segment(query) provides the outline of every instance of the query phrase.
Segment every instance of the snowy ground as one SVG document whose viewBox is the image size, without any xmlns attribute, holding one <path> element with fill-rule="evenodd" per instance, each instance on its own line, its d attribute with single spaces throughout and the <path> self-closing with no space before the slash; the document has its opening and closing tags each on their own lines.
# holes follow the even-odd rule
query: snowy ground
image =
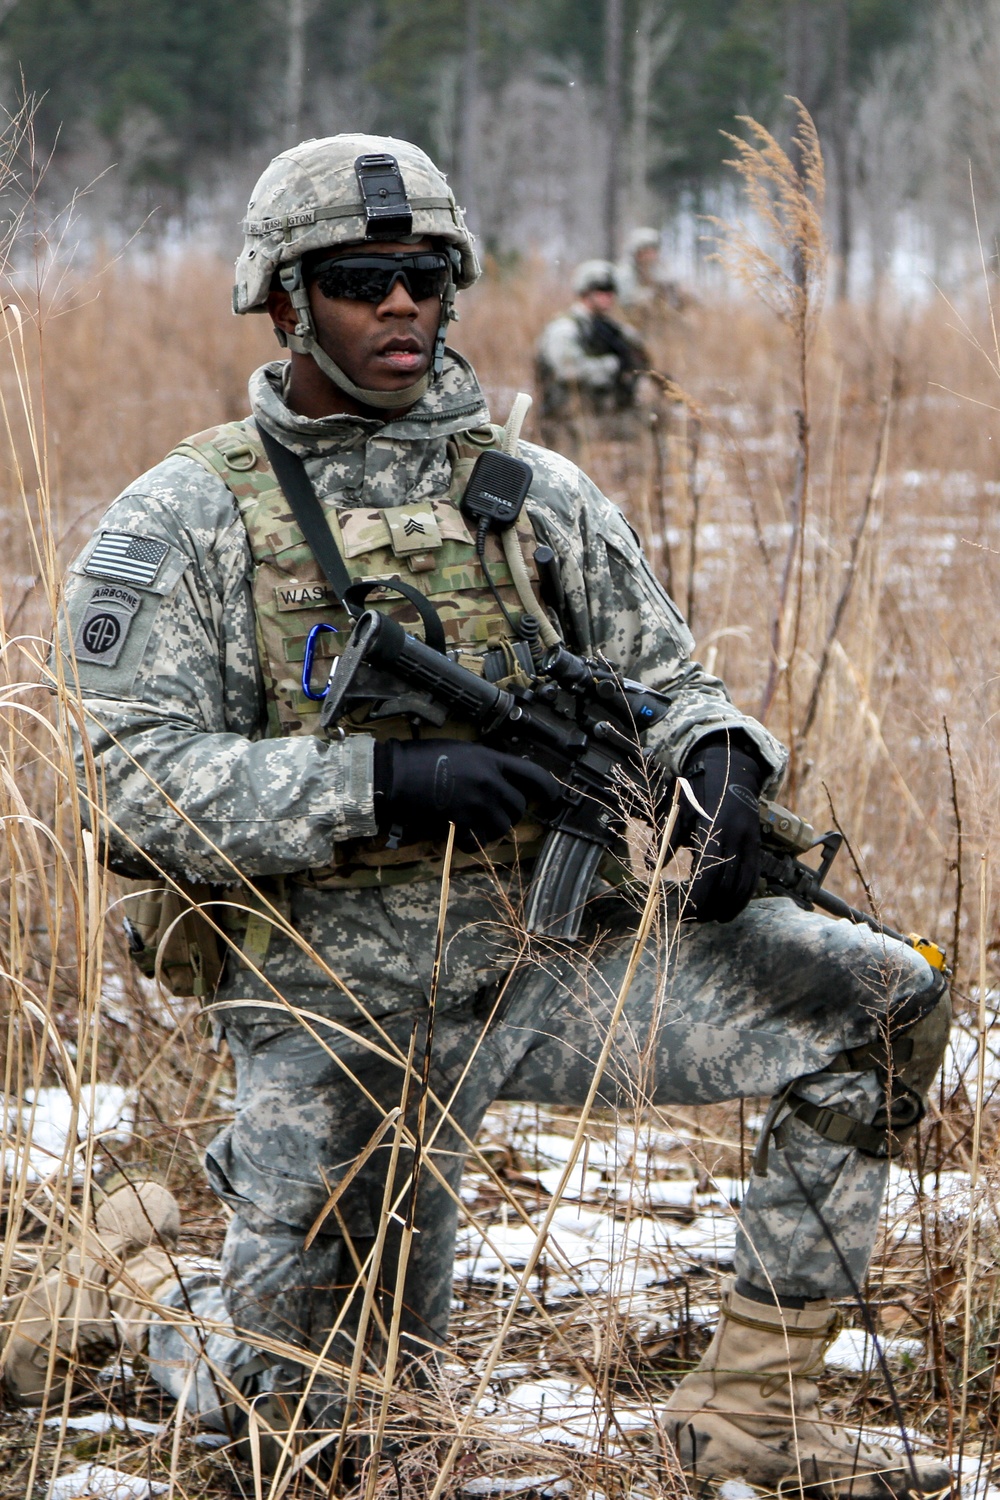
<svg viewBox="0 0 1000 1500">
<path fill-rule="evenodd" d="M 573 1168 L 528 1288 L 549 1311 L 561 1304 L 592 1307 L 596 1325 L 612 1306 L 644 1343 L 675 1333 L 680 1321 L 706 1328 L 715 1320 L 717 1278 L 732 1266 L 736 1213 L 746 1185 L 737 1177 L 708 1177 L 695 1165 L 690 1132 L 643 1123 L 614 1125 L 594 1121 Z M 570 1158 L 575 1121 L 529 1106 L 497 1106 L 487 1116 L 478 1144 L 491 1161 L 503 1155 L 514 1165 L 512 1196 L 521 1211 L 502 1201 L 487 1172 L 471 1167 L 463 1181 L 463 1198 L 475 1220 L 460 1232 L 455 1267 L 456 1312 L 485 1297 L 503 1310 L 535 1247 L 539 1229 Z M 650 1397 L 617 1396 L 609 1407 L 588 1384 L 529 1360 L 500 1363 L 475 1412 L 491 1432 L 526 1456 L 557 1451 L 611 1455 L 654 1443 L 657 1413 Z M 66 1092 L 51 1087 L 6 1108 L 5 1170 L 42 1181 L 70 1158 L 78 1177 L 88 1145 L 114 1139 L 120 1146 L 134 1127 L 128 1094 L 112 1085 L 85 1092 L 85 1107 L 75 1116 L 76 1142 L 68 1138 L 75 1119 Z M 50 1500 L 87 1496 L 139 1500 L 165 1492 L 166 1486 L 90 1461 L 58 1477 L 49 1491 Z M 885 1232 L 900 1245 L 918 1237 L 918 1185 L 909 1166 L 891 1166 Z M 467 1482 L 466 1494 L 565 1493 L 567 1484 L 548 1470 L 522 1479 L 485 1477 Z M 871 1339 L 859 1328 L 846 1328 L 827 1352 L 828 1365 L 848 1372 L 872 1369 L 877 1362 Z M 966 1173 L 950 1171 L 936 1181 L 938 1213 L 962 1219 L 979 1210 Z M 946 1066 L 947 1087 L 974 1087 L 978 1057 L 975 1037 L 958 1031 Z M 105 1410 L 69 1419 L 70 1431 L 107 1432 L 117 1424 L 133 1434 L 163 1435 L 157 1424 L 116 1417 Z M 887 1338 L 882 1352 L 900 1370 L 919 1365 L 926 1353 L 920 1340 L 910 1337 Z M 1000 1500 L 970 1453 L 964 1462 L 963 1500 Z M 992 1093 L 1000 1079 L 1000 1048 L 989 1040 L 985 1060 L 987 1091 Z M 747 1492 L 730 1485 L 721 1500 L 741 1500 Z"/>
</svg>

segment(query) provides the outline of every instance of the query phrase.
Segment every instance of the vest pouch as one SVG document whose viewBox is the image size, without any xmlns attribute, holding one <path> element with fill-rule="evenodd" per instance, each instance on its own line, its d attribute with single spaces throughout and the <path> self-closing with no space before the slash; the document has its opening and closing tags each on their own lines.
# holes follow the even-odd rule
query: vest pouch
<svg viewBox="0 0 1000 1500">
<path fill-rule="evenodd" d="M 202 998 L 214 992 L 222 973 L 224 955 L 216 932 L 200 908 L 211 899 L 211 887 L 179 880 L 174 883 L 158 880 L 143 881 L 118 879 L 123 891 L 122 906 L 126 936 L 132 961 L 147 978 L 157 978 L 168 992 L 178 997 Z"/>
</svg>

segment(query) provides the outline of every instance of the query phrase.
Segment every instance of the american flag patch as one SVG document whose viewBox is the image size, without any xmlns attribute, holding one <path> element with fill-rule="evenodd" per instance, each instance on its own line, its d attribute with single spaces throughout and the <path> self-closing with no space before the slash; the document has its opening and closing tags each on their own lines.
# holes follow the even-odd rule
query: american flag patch
<svg viewBox="0 0 1000 1500">
<path fill-rule="evenodd" d="M 115 579 L 141 587 L 152 584 L 169 549 L 168 544 L 154 538 L 105 531 L 92 552 L 84 570 L 87 574 Z"/>
</svg>

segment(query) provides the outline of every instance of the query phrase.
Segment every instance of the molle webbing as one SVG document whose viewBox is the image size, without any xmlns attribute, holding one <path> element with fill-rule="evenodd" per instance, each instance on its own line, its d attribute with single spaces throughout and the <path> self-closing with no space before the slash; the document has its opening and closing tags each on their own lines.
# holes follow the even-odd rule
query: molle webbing
<svg viewBox="0 0 1000 1500">
<path fill-rule="evenodd" d="M 254 605 L 271 735 L 318 731 L 319 704 L 302 692 L 301 673 L 306 641 L 313 624 L 334 625 L 336 633 L 324 632 L 317 641 L 317 679 L 346 644 L 352 621 L 333 602 L 325 577 L 306 542 L 268 464 L 254 426 L 236 422 L 195 436 L 173 450 L 216 472 L 233 493 L 246 526 L 255 563 Z M 474 538 L 458 507 L 476 458 L 486 449 L 500 447 L 504 429 L 489 427 L 462 433 L 448 443 L 454 472 L 446 495 L 390 508 L 326 507 L 324 512 L 353 582 L 398 576 L 430 600 L 442 620 L 448 645 L 461 653 L 462 664 L 474 670 L 488 646 L 508 638 L 509 631 L 476 557 Z M 521 602 L 499 539 L 488 537 L 485 559 L 505 605 L 516 618 Z M 380 610 L 419 634 L 422 630 L 416 608 L 395 596 L 374 601 Z M 538 577 L 531 558 L 536 539 L 523 512 L 518 535 L 532 581 Z M 400 732 L 399 725 L 355 724 L 385 739 Z"/>
<path fill-rule="evenodd" d="M 306 697 L 301 680 L 306 641 L 315 624 L 333 626 L 316 638 L 315 691 L 349 638 L 352 621 L 333 597 L 326 578 L 305 539 L 268 462 L 256 426 L 247 421 L 209 429 L 182 442 L 173 450 L 217 474 L 232 492 L 245 524 L 254 561 L 253 602 L 270 737 L 319 733 L 319 702 Z M 348 573 L 355 584 L 398 576 L 430 601 L 441 620 L 448 646 L 456 650 L 461 664 L 478 672 L 487 648 L 505 643 L 511 635 L 477 558 L 474 537 L 458 508 L 474 463 L 483 450 L 503 447 L 504 428 L 490 426 L 458 434 L 447 442 L 453 478 L 446 494 L 390 508 L 324 506 L 324 513 Z M 324 886 L 400 883 L 434 873 L 440 868 L 441 849 L 431 843 L 389 851 L 375 838 L 337 846 L 337 866 L 310 873 L 310 882 Z M 498 537 L 487 538 L 486 561 L 503 602 L 516 619 L 522 605 Z M 397 716 L 374 719 L 359 713 L 344 725 L 347 732 L 365 732 L 382 739 L 410 737 L 410 720 Z M 502 849 L 489 853 L 495 863 L 511 863 L 522 852 L 534 853 L 540 829 L 525 822 Z M 373 601 L 381 611 L 419 635 L 422 629 L 416 608 L 405 599 L 387 593 Z M 538 578 L 532 559 L 536 538 L 523 511 L 518 536 L 532 579 Z M 447 720 L 427 732 L 439 737 L 470 738 L 468 726 Z M 456 863 L 478 863 L 476 857 L 456 858 Z"/>
</svg>

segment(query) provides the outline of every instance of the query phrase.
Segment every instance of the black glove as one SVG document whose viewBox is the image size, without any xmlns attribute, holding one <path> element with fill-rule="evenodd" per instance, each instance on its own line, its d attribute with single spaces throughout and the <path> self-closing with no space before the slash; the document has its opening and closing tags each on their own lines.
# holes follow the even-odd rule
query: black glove
<svg viewBox="0 0 1000 1500">
<path fill-rule="evenodd" d="M 684 914 L 699 922 L 731 922 L 745 907 L 755 892 L 760 873 L 760 821 L 758 801 L 766 773 L 752 755 L 726 737 L 717 736 L 696 746 L 682 771 L 707 816 L 701 816 L 682 798 L 680 812 L 681 833 L 676 842 L 690 845 L 693 851 L 692 872 Z"/>
<path fill-rule="evenodd" d="M 443 739 L 376 742 L 374 768 L 376 822 L 382 833 L 398 828 L 402 842 L 445 838 L 450 821 L 456 824 L 456 843 L 466 853 L 501 838 L 523 817 L 529 797 L 551 802 L 559 793 L 559 783 L 547 772 L 527 760 L 472 742 Z"/>
</svg>

